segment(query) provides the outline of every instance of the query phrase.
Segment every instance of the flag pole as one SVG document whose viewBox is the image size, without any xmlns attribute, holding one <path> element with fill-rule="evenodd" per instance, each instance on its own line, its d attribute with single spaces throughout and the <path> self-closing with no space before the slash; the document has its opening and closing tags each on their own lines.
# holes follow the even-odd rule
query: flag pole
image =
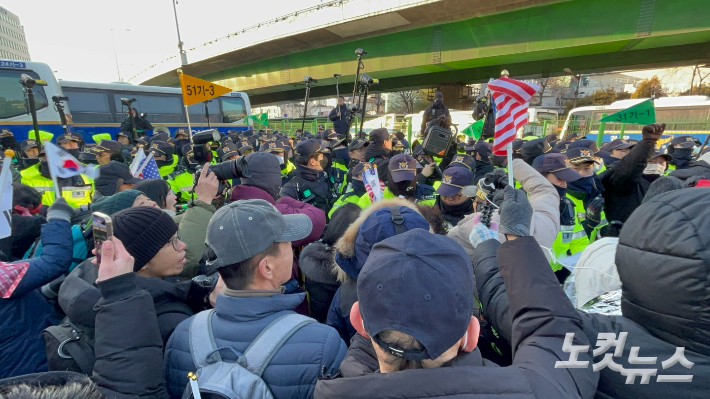
<svg viewBox="0 0 710 399">
<path fill-rule="evenodd" d="M 506 146 L 507 157 L 508 173 L 508 184 L 512 187 L 516 187 L 514 186 L 513 167 L 513 159 L 512 155 L 513 153 L 513 149 L 512 142 L 509 142 Z"/>
<path fill-rule="evenodd" d="M 51 157 L 45 155 L 49 167 L 51 180 L 52 180 L 55 193 L 55 201 L 61 198 L 61 193 L 60 189 L 58 185 L 58 182 L 56 174 L 56 165 L 51 165 L 53 164 L 49 161 Z M 50 151 L 51 149 L 45 147 L 45 151 Z"/>
<path fill-rule="evenodd" d="M 188 129 L 189 133 L 190 143 L 193 144 L 193 135 L 189 116 L 188 107 L 189 106 L 185 105 L 185 112 L 187 121 Z"/>
</svg>

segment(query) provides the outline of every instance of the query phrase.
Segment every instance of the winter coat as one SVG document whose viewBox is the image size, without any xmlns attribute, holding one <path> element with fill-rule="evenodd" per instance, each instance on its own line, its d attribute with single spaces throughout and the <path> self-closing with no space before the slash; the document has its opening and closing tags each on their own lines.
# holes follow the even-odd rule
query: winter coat
<svg viewBox="0 0 710 399">
<path fill-rule="evenodd" d="M 306 246 L 301 252 L 299 260 L 299 266 L 305 278 L 305 288 L 308 293 L 311 317 L 322 323 L 325 322 L 331 302 L 340 284 L 337 280 L 334 268 L 337 267 L 335 263 L 335 252 L 334 248 L 326 246 L 323 242 L 317 241 Z"/>
<path fill-rule="evenodd" d="M 384 199 L 374 203 L 362 211 L 356 220 L 348 227 L 343 235 L 335 244 L 336 254 L 336 268 L 337 278 L 341 285 L 335 295 L 328 311 L 327 324 L 334 327 L 338 331 L 345 342 L 349 342 L 351 337 L 357 332 L 350 323 L 349 314 L 353 304 L 357 301 L 357 294 L 356 283 L 359 273 L 368 257 L 373 246 L 377 243 L 396 234 L 391 219 L 391 214 L 387 212 L 376 212 L 382 209 L 394 206 L 407 208 L 408 212 L 402 212 L 405 229 L 421 228 L 430 229 L 428 223 L 420 213 L 415 204 L 401 199 Z"/>
<path fill-rule="evenodd" d="M 282 188 L 280 193 L 282 197 L 289 197 L 296 200 L 304 199 L 306 190 L 310 190 L 314 197 L 308 202 L 327 214 L 337 199 L 337 190 L 333 182 L 329 180 L 328 176 L 325 172 L 309 168 L 302 165 L 297 165 L 295 171 L 295 176 L 287 183 Z"/>
<path fill-rule="evenodd" d="M 379 179 L 386 183 L 388 180 L 388 174 L 389 168 L 388 164 L 393 155 L 391 150 L 387 150 L 381 145 L 371 143 L 371 144 L 367 146 L 364 156 L 365 161 L 377 166 L 377 170 Z"/>
<path fill-rule="evenodd" d="M 625 157 L 602 172 L 599 177 L 604 187 L 603 196 L 605 200 L 605 214 L 608 221 L 618 221 L 625 222 L 631 214 L 641 203 L 651 183 L 643 177 L 643 172 L 647 164 L 647 160 L 653 153 L 657 141 L 641 139 Z"/>
<path fill-rule="evenodd" d="M 165 343 L 179 323 L 204 308 L 204 298 L 209 294 L 210 288 L 201 287 L 191 281 L 178 282 L 174 283 L 159 279 L 136 276 L 136 286 L 150 294 L 153 299 L 161 335 Z M 72 322 L 91 331 L 95 329 L 96 310 L 95 306 L 102 296 L 95 282 L 98 275 L 96 266 L 91 263 L 92 257 L 75 268 L 66 278 L 59 291 L 59 303 L 62 309 Z"/>
<path fill-rule="evenodd" d="M 66 272 L 71 264 L 72 254 L 72 240 L 69 223 L 61 220 L 53 220 L 42 226 L 41 238 L 44 246 L 41 257 L 13 263 L 27 265 L 26 271 L 12 292 L 0 292 L 0 344 L 0 379 L 25 374 L 47 371 L 47 362 L 42 332 L 45 328 L 58 323 L 54 310 L 41 293 L 40 288 Z"/>
<path fill-rule="evenodd" d="M 554 362 L 569 360 L 569 354 L 561 350 L 566 332 L 575 332 L 576 345 L 589 345 L 589 341 L 581 331 L 581 321 L 562 291 L 537 243 L 530 237 L 521 237 L 513 241 L 501 244 L 494 240 L 488 242 L 496 248 L 500 246 L 500 259 L 505 285 L 518 295 L 511 299 L 511 313 L 517 316 L 513 323 L 515 356 L 511 367 L 500 367 L 482 357 L 478 348 L 469 353 L 461 353 L 451 361 L 438 368 L 405 370 L 386 374 L 375 372 L 372 361 L 357 361 L 371 356 L 366 343 L 356 338 L 346 356 L 346 362 L 340 367 L 354 377 L 318 381 L 314 398 L 437 398 L 446 397 L 469 398 L 591 398 L 595 392 L 598 376 L 589 369 L 553 368 Z M 580 353 L 579 361 L 591 360 L 591 354 Z M 361 364 L 357 366 L 348 363 L 354 361 Z"/>
<path fill-rule="evenodd" d="M 710 180 L 710 153 L 707 153 L 698 159 L 700 160 L 695 161 L 691 161 L 686 169 L 677 169 L 669 174 L 684 181 L 694 176 L 700 176 L 701 178 Z"/>
<path fill-rule="evenodd" d="M 173 218 L 179 226 L 179 239 L 185 243 L 186 261 L 183 271 L 178 276 L 179 280 L 188 280 L 195 277 L 199 274 L 199 264 L 204 252 L 207 229 L 210 220 L 216 209 L 213 205 L 198 200 L 194 200 L 183 214 Z"/>
<path fill-rule="evenodd" d="M 710 390 L 710 380 L 698 376 L 710 375 L 710 332 L 706 322 L 710 309 L 707 305 L 710 283 L 706 278 L 710 265 L 710 214 L 707 210 L 710 203 L 710 188 L 692 188 L 670 192 L 654 197 L 632 214 L 622 231 L 616 253 L 616 264 L 622 284 L 621 308 L 623 316 L 611 316 L 581 312 L 584 333 L 592 344 L 596 342 L 599 333 L 628 333 L 622 355 L 612 360 L 625 369 L 657 369 L 657 375 L 694 375 L 693 382 L 686 384 L 658 383 L 656 377 L 651 377 L 649 384 L 626 384 L 626 376 L 607 367 L 600 371 L 597 398 L 641 398 L 650 399 L 674 397 L 691 398 L 704 398 Z M 495 254 L 482 243 L 477 249 L 478 258 L 474 265 L 477 286 L 486 319 L 492 323 L 499 334 L 508 341 L 514 331 L 510 323 L 509 299 L 496 264 Z M 664 370 L 660 363 L 672 357 L 678 347 L 683 347 L 685 358 L 695 364 L 689 369 L 678 363 Z M 634 347 L 641 348 L 638 356 L 657 358 L 654 364 L 629 364 L 630 349 Z M 604 353 L 594 357 L 594 363 L 601 362 Z M 662 230 L 668 234 L 656 234 Z"/>
<path fill-rule="evenodd" d="M 262 376 L 275 398 L 308 398 L 312 397 L 316 381 L 329 375 L 335 375 L 346 352 L 346 347 L 335 330 L 322 324 L 312 323 L 303 327 L 288 338 L 266 367 Z M 305 294 L 277 294 L 267 297 L 234 297 L 223 295 L 218 296 L 212 323 L 213 332 L 217 347 L 230 347 L 242 354 L 255 338 L 272 322 L 281 316 L 293 313 L 292 309 L 304 301 Z M 189 342 L 190 318 L 178 326 L 166 347 L 165 362 L 170 398 L 180 398 L 188 381 L 187 374 L 196 370 L 191 354 Z M 223 358 L 227 358 L 228 352 L 222 350 Z"/>
<path fill-rule="evenodd" d="M 520 159 L 513 159 L 513 172 L 515 180 L 520 182 L 522 189 L 527 193 L 529 201 L 533 209 L 533 215 L 531 220 L 530 229 L 531 234 L 542 247 L 551 248 L 560 228 L 559 195 L 553 185 L 537 171 Z M 473 215 L 466 216 L 457 226 L 448 231 L 447 236 L 458 242 L 466 251 L 472 260 L 474 250 L 468 239 L 472 226 Z M 505 235 L 498 235 L 501 242 L 505 241 Z"/>
<path fill-rule="evenodd" d="M 46 219 L 39 216 L 23 216 L 12 213 L 11 218 L 12 234 L 6 238 L 0 239 L 0 251 L 4 254 L 7 261 L 12 261 L 22 259 L 31 246 L 40 236 L 41 230 L 41 226 L 46 223 Z"/>
<path fill-rule="evenodd" d="M 479 180 L 483 179 L 486 174 L 493 172 L 495 168 L 492 164 L 478 160 L 476 160 L 475 168 L 473 172 L 474 175 L 473 184 L 478 184 Z"/>
<path fill-rule="evenodd" d="M 343 104 L 339 105 L 332 109 L 329 115 L 329 119 L 333 122 L 333 130 L 340 135 L 346 135 L 348 132 L 347 120 L 348 110 L 347 105 Z M 338 116 L 338 111 L 340 111 L 340 116 Z"/>
</svg>

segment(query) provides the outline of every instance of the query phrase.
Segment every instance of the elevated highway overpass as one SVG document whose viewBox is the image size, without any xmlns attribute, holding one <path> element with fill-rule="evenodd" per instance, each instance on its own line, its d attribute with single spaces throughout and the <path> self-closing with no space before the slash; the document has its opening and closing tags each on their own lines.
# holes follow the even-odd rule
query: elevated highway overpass
<svg viewBox="0 0 710 399">
<path fill-rule="evenodd" d="M 505 68 L 516 78 L 562 75 L 565 67 L 583 73 L 671 66 L 710 61 L 710 0 L 432 0 L 428 1 L 404 0 L 343 0 L 339 8 L 370 7 L 351 18 L 332 16 L 319 26 L 268 37 L 268 29 L 261 32 L 261 41 L 234 46 L 224 42 L 218 55 L 203 50 L 201 59 L 188 54 L 192 63 L 182 68 L 184 72 L 248 93 L 253 104 L 257 105 L 302 99 L 304 94 L 303 76 L 308 75 L 319 80 L 311 92 L 311 98 L 335 96 L 335 72 L 340 74 L 341 93 L 351 93 L 356 67 L 355 48 L 364 48 L 368 53 L 363 59 L 366 73 L 380 81 L 373 91 L 392 91 L 449 84 L 457 85 L 487 81 Z M 177 85 L 176 64 L 167 63 L 146 70 L 134 79 L 145 84 L 172 86 Z"/>
</svg>

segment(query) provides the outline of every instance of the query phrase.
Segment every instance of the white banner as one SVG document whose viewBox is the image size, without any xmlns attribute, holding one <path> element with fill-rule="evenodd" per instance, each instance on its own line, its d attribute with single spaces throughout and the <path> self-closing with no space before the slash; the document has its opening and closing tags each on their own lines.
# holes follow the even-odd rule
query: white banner
<svg viewBox="0 0 710 399">
<path fill-rule="evenodd" d="M 13 199 L 13 195 L 12 178 L 10 168 L 12 162 L 12 158 L 5 158 L 2 163 L 2 169 L 0 173 L 0 209 L 2 212 L 2 217 L 0 217 L 0 239 L 5 238 L 11 235 L 11 218 Z"/>
</svg>

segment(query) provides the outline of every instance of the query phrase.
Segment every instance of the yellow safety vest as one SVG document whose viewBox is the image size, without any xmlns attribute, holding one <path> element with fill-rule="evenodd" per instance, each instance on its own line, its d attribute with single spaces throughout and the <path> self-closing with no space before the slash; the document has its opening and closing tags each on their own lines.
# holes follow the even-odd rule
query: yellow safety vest
<svg viewBox="0 0 710 399">
<path fill-rule="evenodd" d="M 40 165 L 36 164 L 20 172 L 22 178 L 21 183 L 34 188 L 42 195 L 42 203 L 50 207 L 55 201 L 55 195 L 53 181 L 41 175 L 40 170 Z M 61 192 L 62 196 L 70 206 L 77 208 L 83 205 L 91 204 L 91 198 L 93 194 L 93 187 L 90 180 L 87 176 L 81 175 L 84 185 L 77 187 L 71 186 L 63 187 Z"/>
</svg>

